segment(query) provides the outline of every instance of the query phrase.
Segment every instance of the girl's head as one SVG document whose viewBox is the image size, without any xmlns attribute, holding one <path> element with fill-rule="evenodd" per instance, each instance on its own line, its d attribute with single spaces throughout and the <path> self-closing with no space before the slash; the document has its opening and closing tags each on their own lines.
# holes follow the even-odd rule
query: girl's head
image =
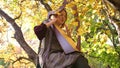
<svg viewBox="0 0 120 68">
<path fill-rule="evenodd" d="M 67 13 L 65 9 L 64 9 L 59 12 L 60 13 L 56 15 L 58 15 L 57 18 L 57 22 L 55 22 L 59 25 L 64 25 L 64 24 L 67 19 Z"/>
<path fill-rule="evenodd" d="M 60 13 L 55 14 L 51 14 L 50 17 L 51 18 L 55 18 L 53 17 L 57 18 L 56 24 L 59 25 L 63 26 L 65 22 L 67 19 L 67 13 L 65 9 L 62 10 L 58 12 Z"/>
</svg>

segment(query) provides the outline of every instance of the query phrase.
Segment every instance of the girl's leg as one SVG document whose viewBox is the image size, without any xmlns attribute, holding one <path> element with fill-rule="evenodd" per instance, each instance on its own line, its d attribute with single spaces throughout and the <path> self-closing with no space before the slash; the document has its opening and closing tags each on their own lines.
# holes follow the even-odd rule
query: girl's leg
<svg viewBox="0 0 120 68">
<path fill-rule="evenodd" d="M 81 54 L 73 65 L 72 68 L 90 68 L 89 64 L 88 66 L 88 60 L 83 56 Z"/>
</svg>

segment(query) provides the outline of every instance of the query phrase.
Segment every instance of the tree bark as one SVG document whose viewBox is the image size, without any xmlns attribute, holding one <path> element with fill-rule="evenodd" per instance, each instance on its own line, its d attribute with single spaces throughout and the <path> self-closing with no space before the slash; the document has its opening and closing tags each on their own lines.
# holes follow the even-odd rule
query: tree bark
<svg viewBox="0 0 120 68">
<path fill-rule="evenodd" d="M 103 0 L 103 4 L 106 6 L 104 8 L 107 14 L 109 22 L 114 25 L 115 28 L 117 32 L 118 36 L 118 40 L 119 42 L 117 44 L 114 40 L 116 39 L 113 38 L 113 45 L 115 49 L 115 50 L 118 54 L 120 59 L 120 52 L 118 47 L 120 47 L 116 45 L 120 44 L 120 43 L 120 21 L 115 19 L 110 15 L 108 6 L 106 5 L 108 4 L 112 5 L 111 4 L 116 8 L 118 8 L 118 6 L 114 5 L 115 3 L 119 5 L 120 5 L 120 2 L 117 3 L 118 0 L 114 1 L 109 0 L 105 1 L 107 0 Z M 120 13 L 120 10 L 118 10 L 119 11 Z"/>
<path fill-rule="evenodd" d="M 44 0 L 40 0 L 40 2 L 43 6 L 44 5 L 45 8 L 48 12 L 53 10 L 52 9 L 49 5 L 50 4 L 45 3 Z"/>
<path fill-rule="evenodd" d="M 120 1 L 118 0 L 106 0 L 109 2 L 117 9 L 120 11 Z"/>
<path fill-rule="evenodd" d="M 119 11 L 120 14 L 120 1 L 118 0 L 106 0 L 108 1 L 104 0 L 103 1 L 106 6 L 106 2 L 107 3 L 111 5 Z M 115 27 L 118 34 L 119 45 L 120 43 L 120 21 L 119 20 L 117 21 L 111 17 L 108 18 L 112 19 L 110 20 L 114 22 L 111 22 Z M 108 8 L 107 7 L 107 9 L 108 9 Z M 108 15 L 109 15 L 109 14 L 108 13 Z"/>
<path fill-rule="evenodd" d="M 80 20 L 77 18 L 79 17 L 78 14 L 77 5 L 74 5 L 72 8 L 73 11 L 75 11 L 74 17 L 75 19 L 75 23 L 76 21 L 78 25 L 76 27 L 76 31 L 77 33 L 80 26 Z M 82 36 L 78 35 L 77 42 L 77 47 L 79 50 L 80 52 L 81 50 L 81 37 Z"/>
<path fill-rule="evenodd" d="M 4 17 L 5 18 L 7 22 L 11 24 L 15 31 L 14 37 L 23 49 L 24 49 L 28 56 L 31 61 L 36 65 L 37 61 L 37 58 L 38 56 L 34 50 L 28 45 L 23 36 L 21 29 L 16 23 L 14 19 L 13 19 L 8 15 L 1 9 L 0 10 L 0 16 Z"/>
</svg>

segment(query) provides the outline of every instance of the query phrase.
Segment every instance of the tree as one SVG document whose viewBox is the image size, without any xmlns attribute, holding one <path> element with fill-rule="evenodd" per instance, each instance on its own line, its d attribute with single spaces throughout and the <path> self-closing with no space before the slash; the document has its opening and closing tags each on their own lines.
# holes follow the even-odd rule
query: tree
<svg viewBox="0 0 120 68">
<path fill-rule="evenodd" d="M 68 19 L 66 23 L 67 31 L 68 31 L 68 35 L 73 38 L 74 41 L 78 44 L 78 48 L 81 48 L 81 50 L 85 55 L 88 59 L 92 68 L 103 68 L 108 67 L 119 68 L 120 66 L 119 57 L 120 59 L 120 45 L 119 47 L 120 41 L 120 26 L 119 22 L 120 22 L 119 18 L 120 18 L 119 12 L 120 6 L 119 8 L 120 3 L 119 0 L 114 0 L 116 1 L 110 0 L 92 0 L 88 1 L 74 0 L 49 0 L 29 1 L 19 0 L 21 1 L 13 0 L 10 1 L 2 0 L 1 3 L 5 3 L 0 5 L 0 14 L 1 18 L 0 21 L 2 21 L 3 25 L 4 26 L 0 26 L 0 33 L 3 33 L 7 30 L 4 28 L 8 28 L 4 20 L 5 18 L 7 22 L 11 24 L 11 25 L 15 30 L 14 38 L 19 42 L 20 46 L 24 49 L 26 53 L 29 57 L 27 58 L 19 57 L 18 60 L 25 59 L 30 61 L 37 65 L 38 61 L 37 62 L 38 56 L 37 51 L 39 51 L 39 48 L 36 52 L 25 40 L 32 35 L 28 36 L 28 35 L 32 33 L 30 30 L 32 31 L 32 28 L 36 25 L 41 23 L 38 22 L 42 22 L 46 17 L 48 11 L 60 9 L 65 6 L 68 14 Z M 31 28 L 26 29 L 26 34 L 23 29 L 23 24 L 29 24 L 33 25 L 29 27 L 33 27 Z M 2 10 L 7 9 L 8 11 L 6 12 Z M 35 36 L 31 38 L 30 39 L 36 38 L 35 37 Z M 0 40 L 1 43 L 3 41 L 1 40 Z M 29 23 L 27 23 L 28 21 L 29 19 Z M 10 11 L 11 13 L 7 12 Z M 9 14 L 13 13 L 12 14 L 12 15 Z M 37 23 L 32 23 L 35 22 Z M 44 9 L 43 7 L 44 5 Z M 27 33 L 27 37 L 26 35 Z"/>
<path fill-rule="evenodd" d="M 14 37 L 21 46 L 25 51 L 27 54 L 29 58 L 29 59 L 22 57 L 24 58 L 19 58 L 18 60 L 22 59 L 26 59 L 31 61 L 32 62 L 36 65 L 38 64 L 38 61 L 37 61 L 39 58 L 37 53 L 27 44 L 25 40 L 22 32 L 20 27 L 16 24 L 15 20 L 18 19 L 20 19 L 18 18 L 22 15 L 22 11 L 19 16 L 13 19 L 14 18 L 12 18 L 1 9 L 0 10 L 0 15 L 5 18 L 8 23 L 10 23 L 13 28 L 14 28 L 15 32 Z M 46 9 L 48 12 L 52 10 L 50 6 L 42 0 L 40 0 L 41 4 L 43 4 Z M 68 2 L 66 1 L 68 0 L 64 0 L 63 5 L 57 10 L 60 10 L 64 8 Z M 73 0 L 71 0 L 71 1 L 72 1 Z M 21 2 L 22 2 L 22 1 L 21 0 Z M 77 21 L 78 21 L 78 20 L 77 19 Z M 39 48 L 40 48 L 40 47 L 39 46 Z M 39 51 L 39 50 L 38 49 L 38 51 Z"/>
</svg>

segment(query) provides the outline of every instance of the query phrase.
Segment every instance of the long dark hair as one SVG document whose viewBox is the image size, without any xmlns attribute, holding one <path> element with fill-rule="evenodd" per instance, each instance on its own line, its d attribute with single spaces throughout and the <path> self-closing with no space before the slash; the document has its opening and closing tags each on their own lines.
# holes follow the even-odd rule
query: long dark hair
<svg viewBox="0 0 120 68">
<path fill-rule="evenodd" d="M 64 9 L 66 8 L 62 9 L 62 10 L 58 12 L 61 13 L 63 11 L 65 12 L 65 16 L 66 20 L 64 22 L 61 26 L 62 27 L 64 27 L 65 23 L 67 19 L 67 11 Z"/>
</svg>

